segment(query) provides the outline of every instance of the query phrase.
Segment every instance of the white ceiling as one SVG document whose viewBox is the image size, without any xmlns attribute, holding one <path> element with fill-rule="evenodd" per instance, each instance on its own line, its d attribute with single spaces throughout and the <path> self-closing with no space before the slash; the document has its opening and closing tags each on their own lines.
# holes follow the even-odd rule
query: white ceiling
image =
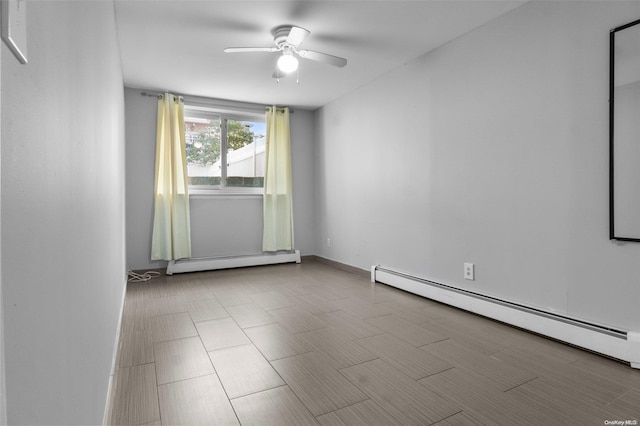
<svg viewBox="0 0 640 426">
<path fill-rule="evenodd" d="M 116 17 L 122 57 L 125 85 L 131 87 L 263 104 L 287 105 L 307 109 L 320 107 L 455 38 L 520 5 L 524 1 L 464 1 L 400 0 L 354 1 L 308 0 L 301 1 L 139 0 L 115 0 Z M 273 46 L 272 28 L 285 24 L 300 26 L 312 32 L 301 47 L 347 58 L 349 62 L 344 69 L 304 59 L 300 61 L 299 84 L 294 76 L 281 79 L 279 84 L 272 76 L 278 53 L 223 53 L 224 47 Z"/>
</svg>

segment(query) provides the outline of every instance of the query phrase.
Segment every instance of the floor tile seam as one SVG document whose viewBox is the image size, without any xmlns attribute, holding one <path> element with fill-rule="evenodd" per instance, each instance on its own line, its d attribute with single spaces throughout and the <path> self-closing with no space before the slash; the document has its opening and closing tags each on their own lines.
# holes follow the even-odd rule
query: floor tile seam
<svg viewBox="0 0 640 426">
<path fill-rule="evenodd" d="M 333 336 L 333 331 L 335 331 L 335 339 L 339 341 L 344 341 L 349 342 L 356 343 L 365 350 L 366 348 L 356 341 L 366 339 L 372 337 L 379 336 L 387 333 L 383 331 L 379 334 L 374 335 L 365 337 L 351 337 L 348 332 L 344 332 L 339 328 L 332 324 L 328 324 L 327 326 L 322 328 L 306 331 L 295 333 L 296 336 L 307 333 L 312 333 L 321 330 L 327 330 L 332 332 L 332 338 Z M 306 339 L 305 336 L 301 338 Z"/>
<path fill-rule="evenodd" d="M 609 376 L 604 375 L 573 364 L 584 361 L 584 358 L 580 358 L 576 360 L 567 364 L 567 365 L 583 374 L 598 380 L 604 380 L 615 383 L 620 384 L 629 388 L 629 384 L 623 384 Z M 589 354 L 597 356 L 599 360 L 608 361 L 612 362 L 616 364 L 623 365 L 631 371 L 636 371 L 631 368 L 629 364 L 620 361 L 596 354 L 584 350 Z M 640 381 L 638 381 L 638 385 L 632 385 L 631 388 L 640 388 Z"/>
<path fill-rule="evenodd" d="M 464 404 L 460 401 L 458 399 L 454 398 L 450 395 L 440 392 L 439 389 L 435 389 L 423 383 L 424 379 L 427 379 L 447 372 L 459 367 L 454 366 L 454 367 L 438 372 L 417 380 L 416 381 L 419 385 L 447 401 L 455 403 L 457 406 L 461 407 L 461 412 L 463 412 L 465 408 Z"/>
<path fill-rule="evenodd" d="M 205 377 L 211 375 L 215 375 L 221 387 L 230 406 L 239 425 L 241 424 L 240 419 L 229 397 L 228 393 L 221 380 L 214 367 L 214 373 L 212 374 L 204 375 L 199 377 Z M 212 361 L 211 361 L 210 357 L 208 357 L 212 365 L 213 365 Z M 185 379 L 188 380 L 190 379 Z"/>
<path fill-rule="evenodd" d="M 153 346 L 155 347 L 156 344 L 171 342 L 182 340 L 191 339 L 196 337 L 200 337 L 199 333 L 195 334 L 197 335 L 186 336 L 178 337 L 179 338 L 165 340 L 155 341 L 152 342 Z M 155 356 L 155 350 L 154 352 L 154 358 Z"/>
<path fill-rule="evenodd" d="M 368 323 L 372 325 L 368 320 L 376 318 L 379 318 L 393 315 L 393 313 L 384 313 L 386 314 L 381 314 L 369 316 L 367 316 L 360 318 L 359 319 Z"/>
<path fill-rule="evenodd" d="M 447 360 L 445 360 L 432 354 L 422 350 L 422 347 L 417 347 L 406 341 L 398 337 L 387 331 L 383 332 L 383 333 L 367 337 L 355 339 L 356 340 L 352 340 L 361 347 L 367 350 L 374 355 L 378 355 L 378 358 L 384 361 L 384 360 L 377 351 L 373 351 L 357 341 L 381 336 L 384 334 L 387 334 L 392 337 L 401 340 L 409 345 L 413 348 L 420 350 L 426 354 L 433 356 L 438 360 L 443 362 L 447 364 L 452 364 Z M 418 380 L 423 378 L 428 377 L 433 374 L 431 374 L 414 380 Z M 455 367 L 454 365 L 448 369 Z"/>
<path fill-rule="evenodd" d="M 199 322 L 208 320 L 213 319 L 222 318 L 230 316 L 230 315 L 224 307 L 220 305 L 220 306 L 226 315 L 222 316 L 215 317 L 203 319 L 201 320 L 195 320 L 194 317 L 195 313 L 194 312 L 196 311 L 194 308 L 193 313 L 188 307 L 186 312 L 189 314 L 189 315 L 193 322 Z"/>
<path fill-rule="evenodd" d="M 520 360 L 518 353 L 511 348 L 507 348 L 507 349 L 497 352 L 491 355 L 491 358 L 499 361 L 511 368 L 516 368 L 520 371 L 529 374 L 536 375 L 536 378 L 544 383 L 544 380 L 549 380 L 555 383 L 559 379 L 558 374 L 562 375 L 561 381 L 565 380 L 564 374 L 567 374 L 565 363 L 552 364 L 548 363 L 542 367 L 529 365 L 523 366 L 522 363 L 525 362 L 526 358 Z M 502 354 L 512 359 L 503 359 L 499 356 Z M 560 369 L 560 372 L 553 370 L 555 369 Z M 575 373 L 572 377 L 576 377 Z"/>
<path fill-rule="evenodd" d="M 613 399 L 613 400 L 606 403 L 605 404 L 607 407 L 624 397 L 626 395 L 634 391 L 640 391 L 640 388 L 631 387 L 626 391 L 617 397 Z"/>
<path fill-rule="evenodd" d="M 326 314 L 333 313 L 341 311 L 341 309 L 335 309 L 327 311 L 322 311 L 315 313 L 313 313 L 313 315 Z"/>
<path fill-rule="evenodd" d="M 205 343 L 200 333 L 195 324 L 196 323 L 193 323 L 195 328 L 196 328 L 197 333 L 197 337 L 198 337 L 203 348 L 211 365 L 214 370 L 214 372 L 217 376 L 217 370 L 215 369 L 215 365 L 213 365 L 213 361 L 212 361 L 208 351 Z M 155 358 L 155 354 L 154 352 L 154 356 Z"/>
<path fill-rule="evenodd" d="M 223 304 L 219 301 L 220 305 L 226 310 L 226 308 L 231 307 L 241 306 L 245 305 L 254 304 L 258 305 L 254 301 L 245 303 L 237 303 L 225 305 Z"/>
<path fill-rule="evenodd" d="M 162 424 L 162 413 L 159 394 L 158 375 L 157 365 L 154 361 L 154 377 L 156 382 L 155 391 L 157 403 L 158 411 L 158 417 L 160 417 L 156 420 L 160 421 L 161 426 Z"/>
<path fill-rule="evenodd" d="M 394 416 L 378 404 L 376 402 L 370 395 L 358 388 L 362 394 L 366 396 L 367 398 L 363 400 L 351 403 L 347 405 L 328 412 L 317 415 L 313 415 L 317 421 L 318 418 L 329 414 L 336 413 L 341 410 L 348 409 L 354 406 L 365 402 L 370 401 L 375 404 L 378 408 L 398 422 L 398 424 L 401 424 L 400 420 L 399 420 Z"/>
<path fill-rule="evenodd" d="M 157 382 L 157 388 L 163 387 L 165 386 L 174 384 L 184 382 L 191 380 L 209 376 L 216 376 L 220 381 L 220 378 L 218 374 L 214 368 L 214 372 L 210 373 L 203 374 L 199 374 L 191 377 L 186 377 L 181 379 L 175 380 L 173 380 L 169 382 L 161 383 Z"/>
<path fill-rule="evenodd" d="M 273 311 L 281 310 L 286 309 L 297 307 L 295 304 L 283 306 L 279 306 L 272 308 L 267 309 L 259 303 L 258 302 L 254 302 L 260 307 L 267 312 L 270 313 Z"/>
<path fill-rule="evenodd" d="M 181 314 L 188 313 L 188 310 L 183 310 L 185 311 L 180 311 L 167 313 L 149 316 L 145 316 L 146 320 L 151 321 L 155 318 L 165 316 L 177 315 Z"/>
<path fill-rule="evenodd" d="M 427 344 L 422 344 L 416 345 L 405 338 L 402 337 L 396 334 L 391 330 L 384 329 L 377 326 L 373 324 L 369 323 L 369 324 L 382 330 L 384 332 L 373 336 L 369 336 L 369 337 L 373 337 L 382 334 L 387 333 L 396 338 L 408 344 L 417 349 L 424 350 L 422 348 L 430 345 L 436 343 L 442 342 L 451 339 L 448 337 L 446 337 L 442 339 L 426 343 Z"/>
<path fill-rule="evenodd" d="M 439 397 L 451 403 L 454 403 L 460 410 L 446 418 L 450 417 L 464 411 L 464 405 L 455 399 L 453 399 L 448 396 L 442 394 L 420 382 L 424 378 L 433 376 L 453 369 L 456 367 L 452 367 L 442 371 L 427 376 L 419 379 L 414 379 L 387 362 L 381 358 L 377 358 L 372 360 L 366 361 L 347 367 L 338 370 L 339 373 L 358 389 L 362 393 L 366 395 L 374 402 L 369 393 L 362 389 L 355 383 L 348 378 L 342 371 L 342 370 L 378 360 L 382 361 L 395 371 L 400 375 L 405 376 L 408 380 L 412 380 L 421 387 L 428 391 L 433 393 Z M 381 406 L 377 406 L 399 422 L 400 420 Z M 443 421 L 444 418 L 432 423 L 433 424 Z M 350 405 L 357 404 L 355 403 Z"/>
<path fill-rule="evenodd" d="M 244 346 L 252 346 L 264 357 L 267 362 L 269 361 L 253 342 L 254 341 L 250 341 L 250 343 L 245 343 L 228 347 L 211 350 L 207 350 L 205 349 L 210 359 L 210 354 L 214 352 L 223 351 L 230 349 L 233 349 L 238 348 Z M 215 370 L 215 366 L 214 364 L 214 368 Z"/>
<path fill-rule="evenodd" d="M 295 394 L 295 393 L 291 387 L 287 382 L 283 380 L 283 384 L 278 385 L 263 389 L 247 393 L 247 394 L 240 395 L 233 397 L 229 397 L 228 395 L 228 400 L 231 402 L 235 400 L 236 400 L 258 394 L 276 389 L 287 387 Z M 304 405 L 306 409 L 306 405 L 302 404 Z M 223 383 L 223 387 L 224 389 L 224 385 Z M 225 388 L 225 392 L 226 394 L 226 390 Z M 297 393 L 296 396 L 297 398 Z"/>
<path fill-rule="evenodd" d="M 517 356 L 523 355 L 522 356 L 530 355 L 532 352 L 536 353 L 542 351 L 546 351 L 550 353 L 559 352 L 554 348 L 552 352 L 547 348 L 541 348 L 540 346 L 532 347 L 529 346 L 523 347 L 516 342 L 514 344 L 500 352 L 512 351 Z M 549 342 L 556 343 L 560 343 L 562 347 L 575 349 L 580 351 L 584 350 L 579 348 L 565 343 L 561 343 L 553 339 L 527 331 L 523 329 L 519 331 L 529 334 L 533 336 L 540 337 Z M 585 371 L 574 365 L 573 364 L 583 359 L 584 358 L 578 357 L 574 359 L 563 361 L 554 361 L 564 367 L 571 366 L 573 369 Z M 557 359 L 557 355 L 553 357 Z M 564 353 L 560 355 L 565 355 Z"/>
<path fill-rule="evenodd" d="M 607 417 L 600 417 L 609 407 L 603 403 L 595 403 L 592 401 L 588 403 L 580 399 L 579 403 L 589 404 L 589 408 L 565 404 L 567 403 L 558 403 L 559 406 L 551 406 L 556 400 L 544 395 L 540 395 L 535 392 L 527 390 L 525 387 L 518 386 L 513 390 L 523 389 L 523 393 L 504 393 L 520 403 L 531 408 L 544 404 L 547 410 L 552 410 L 558 414 L 559 423 L 564 424 L 571 424 L 571 410 L 578 410 L 581 415 L 585 415 L 592 418 L 599 417 L 604 420 Z M 573 399 L 574 395 L 571 392 L 562 390 L 562 394 Z M 567 421 L 563 422 L 560 417 L 568 417 Z M 611 414 L 612 412 L 607 413 Z"/>
<path fill-rule="evenodd" d="M 421 382 L 425 379 L 420 379 L 419 383 L 433 393 L 448 401 L 453 403 L 461 409 L 460 411 L 454 414 L 455 415 L 465 411 L 468 415 L 477 420 L 482 422 L 482 419 L 491 420 L 492 424 L 496 424 L 495 418 L 490 415 L 488 416 L 480 411 L 478 411 L 478 407 L 474 405 L 470 405 L 466 404 L 466 399 L 463 395 L 462 397 L 447 393 L 443 393 L 438 389 Z M 497 389 L 491 389 L 491 392 L 495 392 L 497 394 L 505 394 Z M 462 367 L 454 367 L 456 368 L 465 369 Z M 444 371 L 436 374 L 440 374 L 446 372 Z M 494 402 L 492 398 L 490 402 Z M 429 376 L 430 377 L 436 376 L 435 375 Z"/>
<path fill-rule="evenodd" d="M 312 331 L 323 330 L 329 328 L 330 328 L 330 326 L 325 324 L 323 327 L 321 327 L 305 330 L 294 332 L 290 332 L 286 330 L 291 336 L 297 336 L 303 333 L 314 332 Z M 279 323 L 278 323 L 281 327 L 286 328 Z"/>
<path fill-rule="evenodd" d="M 627 388 L 629 389 L 611 400 L 603 397 L 603 394 L 595 394 L 587 389 L 578 389 L 578 393 L 584 397 L 584 399 L 589 401 L 593 404 L 600 404 L 604 407 L 606 407 L 621 397 L 634 389 L 635 388 Z M 562 392 L 571 395 L 570 389 L 567 388 L 567 383 L 564 377 L 560 378 L 546 374 L 543 374 L 538 377 L 544 385 L 545 383 L 558 388 Z M 603 379 L 600 375 L 597 379 Z"/>
<path fill-rule="evenodd" d="M 296 354 L 279 358 L 272 359 L 270 360 L 257 344 L 252 340 L 250 336 L 247 335 L 250 341 L 254 346 L 269 363 L 271 363 L 271 361 L 276 361 L 280 359 L 283 359 L 288 358 L 292 356 L 300 355 L 301 354 Z M 267 325 L 271 325 L 269 324 L 259 326 L 249 327 L 247 328 L 255 328 Z M 279 327 L 280 327 L 278 323 L 273 323 L 271 324 L 275 324 Z M 311 351 L 306 351 L 308 352 L 304 352 L 304 353 L 313 352 Z"/>
<path fill-rule="evenodd" d="M 121 369 L 134 367 L 146 365 L 151 364 L 156 362 L 155 359 L 155 355 L 153 361 L 139 363 L 128 365 L 123 366 L 119 365 L 116 365 L 114 371 L 114 375 L 115 373 L 115 372 Z"/>
<path fill-rule="evenodd" d="M 232 317 L 229 313 L 225 316 L 215 317 L 198 320 L 194 320 L 194 319 L 190 312 L 188 312 L 192 321 L 195 327 L 196 322 L 197 323 L 202 323 L 200 322 L 210 321 Z"/>
<path fill-rule="evenodd" d="M 419 349 L 441 360 L 455 365 L 461 367 L 474 370 L 464 365 L 454 362 L 446 358 L 442 355 L 433 352 L 428 350 L 431 345 L 443 342 L 449 340 L 457 344 L 461 344 L 454 339 L 448 338 L 436 341 L 417 347 Z M 478 353 L 473 356 L 480 355 L 489 358 L 489 356 L 480 352 L 476 351 L 472 348 L 466 346 L 464 347 Z M 504 363 L 504 361 L 494 358 L 494 360 Z M 511 366 L 511 364 L 504 364 Z"/>
<path fill-rule="evenodd" d="M 444 373 L 446 372 L 454 369 L 458 367 L 454 365 L 453 366 L 446 368 L 440 371 L 435 372 L 430 374 L 427 374 L 426 376 L 415 379 L 411 378 L 420 384 L 421 385 L 426 387 L 425 385 L 420 382 L 420 380 L 421 380 L 434 376 L 438 374 Z"/>
<path fill-rule="evenodd" d="M 504 393 L 510 390 L 532 381 L 541 377 L 537 372 L 530 372 L 531 374 L 535 374 L 535 377 L 530 378 L 521 383 L 515 384 L 509 388 L 503 389 L 501 382 L 501 377 L 506 377 L 506 381 L 511 381 L 507 374 L 499 375 L 485 374 L 481 368 L 477 368 L 477 366 L 466 365 L 464 364 L 454 363 L 455 366 L 460 368 L 471 371 L 493 384 L 492 389 L 497 392 Z M 503 363 L 508 367 L 513 368 L 517 368 L 519 372 L 530 373 L 525 369 L 521 369 L 509 364 Z M 443 359 L 442 356 L 438 358 Z M 510 383 L 506 383 L 507 386 Z"/>
<path fill-rule="evenodd" d="M 248 341 L 252 342 L 253 343 L 251 339 L 249 337 L 244 331 L 244 330 L 240 325 L 236 319 L 232 316 L 230 316 L 230 317 L 234 323 L 242 333 Z M 240 345 L 233 345 L 236 346 L 242 346 Z"/>
<path fill-rule="evenodd" d="M 275 367 L 271 365 L 270 361 L 265 358 L 265 360 L 269 365 L 269 366 L 282 382 L 282 384 L 263 389 L 243 395 L 237 396 L 233 398 L 229 397 L 228 392 L 226 392 L 226 389 L 222 380 L 219 375 L 220 381 L 226 393 L 229 400 L 236 399 L 241 397 L 277 388 L 284 386 L 288 386 L 290 387 L 288 382 L 282 377 Z M 261 354 L 263 357 L 265 356 Z M 215 370 L 215 365 L 214 368 Z"/>
<path fill-rule="evenodd" d="M 304 355 L 311 353 L 315 353 L 317 351 L 313 350 L 309 350 L 301 353 L 298 353 L 278 358 L 275 358 L 270 360 L 265 357 L 270 364 L 273 362 L 282 360 L 299 356 Z M 274 368 L 275 369 L 276 368 L 272 366 L 272 368 Z"/>
<path fill-rule="evenodd" d="M 229 318 L 232 319 L 235 324 L 239 327 L 239 325 L 235 319 L 229 314 L 228 316 L 216 318 L 206 319 L 207 320 L 194 321 L 192 320 L 193 325 L 197 328 L 197 324 L 200 324 L 205 322 L 209 322 L 221 320 Z"/>
<path fill-rule="evenodd" d="M 332 298 L 327 298 L 324 296 L 320 294 L 314 293 L 310 293 L 317 296 L 325 298 L 327 302 L 334 302 L 338 300 L 341 300 L 349 298 L 349 296 L 343 296 Z"/>
<path fill-rule="evenodd" d="M 533 381 L 538 380 L 539 380 L 540 376 L 536 376 L 512 387 L 510 388 L 508 388 L 503 391 L 504 393 L 508 393 L 513 390 L 517 389 L 524 386 Z"/>
<path fill-rule="evenodd" d="M 378 360 L 382 361 L 395 370 L 400 374 L 404 375 L 409 379 L 414 381 L 428 389 L 431 389 L 426 386 L 419 381 L 439 374 L 458 368 L 454 365 L 443 370 L 434 373 L 428 374 L 423 377 L 415 378 L 410 376 L 385 360 L 384 358 L 380 357 L 376 352 L 371 355 L 377 355 L 377 357 L 373 359 L 354 364 L 349 366 L 336 369 L 339 372 L 348 380 L 349 380 L 342 371 L 342 370 L 360 365 Z M 356 383 L 351 382 L 357 387 L 358 387 Z M 363 392 L 361 388 L 362 393 Z"/>
<path fill-rule="evenodd" d="M 130 366 L 120 367 L 119 366 L 115 368 L 114 372 L 114 376 L 118 371 L 123 370 L 129 369 L 137 367 L 141 367 L 146 366 L 151 364 L 155 364 L 155 361 L 151 362 L 149 362 Z"/>
<path fill-rule="evenodd" d="M 453 364 L 453 368 L 449 368 L 418 380 L 418 381 L 427 379 L 446 372 L 456 369 L 460 370 L 462 373 L 467 372 L 473 375 L 484 378 L 492 386 L 484 386 L 486 391 L 499 395 L 505 394 L 505 391 L 499 388 L 499 384 L 491 377 L 486 375 L 474 368 L 469 367 L 461 364 L 451 363 L 449 364 Z M 435 392 L 435 390 L 427 386 L 428 388 Z M 424 383 L 420 383 L 424 386 L 426 386 Z"/>
<path fill-rule="evenodd" d="M 274 322 L 262 323 L 254 325 L 250 325 L 242 327 L 243 326 L 239 327 L 244 331 L 246 329 L 252 328 L 269 325 L 274 324 L 278 324 L 277 321 L 272 321 Z"/>
<path fill-rule="evenodd" d="M 153 349 L 154 363 L 158 364 L 157 363 L 157 358 L 156 351 L 155 347 L 156 343 L 161 343 L 177 341 L 181 340 L 192 339 L 197 337 L 204 350 L 208 360 L 215 373 L 216 371 L 215 367 L 209 355 L 209 350 L 208 352 L 200 335 L 198 334 L 199 335 L 184 337 L 167 341 L 159 342 L 154 342 L 153 345 Z M 158 377 L 156 374 L 156 379 L 158 379 Z"/>
<path fill-rule="evenodd" d="M 178 380 L 177 381 L 156 386 L 157 390 L 156 393 L 158 397 L 158 410 L 160 413 L 160 424 L 162 424 L 162 411 L 160 408 L 160 386 L 164 386 L 177 383 L 184 382 L 188 380 L 199 379 L 197 378 L 212 376 L 216 376 L 224 393 L 225 397 L 229 403 L 238 423 L 241 424 L 240 419 L 235 409 L 231 403 L 231 399 L 229 399 L 229 395 L 217 373 L 213 373 L 209 374 L 205 374 L 200 376 L 192 377 L 188 379 Z"/>
<path fill-rule="evenodd" d="M 192 300 L 188 300 L 181 303 L 185 304 L 201 302 L 205 302 L 213 300 L 214 301 L 218 303 L 220 302 L 215 297 L 212 293 L 211 296 L 212 297 L 205 298 L 201 298 L 199 297 Z"/>
<path fill-rule="evenodd" d="M 211 352 L 215 352 L 215 351 L 228 349 L 235 348 L 242 346 L 249 345 L 249 344 L 253 345 L 257 347 L 248 337 L 250 343 L 244 343 L 234 344 L 230 346 L 227 346 L 215 349 L 207 349 L 206 344 L 205 346 L 205 350 L 207 353 Z"/>
<path fill-rule="evenodd" d="M 354 386 L 358 387 L 356 383 L 351 382 L 342 371 L 349 368 L 356 367 L 361 365 L 379 360 L 387 364 L 396 370 L 400 373 L 406 375 L 398 370 L 394 367 L 392 366 L 383 359 L 379 357 L 373 358 L 375 359 L 365 361 L 345 367 L 336 370 L 338 371 L 338 372 L 353 384 L 354 384 Z"/>
<path fill-rule="evenodd" d="M 233 404 L 233 401 L 248 397 L 248 396 L 253 395 L 259 394 L 259 393 L 280 388 L 288 388 L 292 395 L 298 402 L 300 406 L 305 409 L 310 417 L 315 418 L 309 409 L 302 401 L 300 398 L 289 385 L 285 381 L 285 385 L 280 386 L 267 390 L 256 392 L 252 394 L 239 397 L 229 400 L 231 406 L 236 414 L 239 424 L 242 424 Z"/>
<path fill-rule="evenodd" d="M 288 385 L 295 394 L 294 386 L 293 388 L 280 373 L 275 366 L 272 365 L 272 361 L 278 361 L 290 358 L 296 357 L 313 353 L 320 355 L 322 357 L 328 357 L 334 359 L 330 355 L 313 350 L 307 352 L 277 359 L 278 360 L 267 360 L 271 366 L 271 367 L 278 375 L 282 379 L 284 383 Z M 365 392 L 347 378 L 340 371 L 341 369 L 335 368 L 332 364 L 326 363 L 327 367 L 338 372 L 342 376 L 350 383 L 354 385 L 361 393 L 366 394 Z M 353 364 L 358 365 L 363 363 Z M 354 365 L 347 367 L 342 368 L 348 368 Z"/>
<path fill-rule="evenodd" d="M 460 411 L 456 411 L 458 412 L 452 414 L 433 423 L 431 423 L 431 425 L 440 424 L 438 423 L 444 422 L 453 417 L 465 412 L 463 408 L 462 404 L 456 403 L 456 405 L 460 407 Z M 447 401 L 452 401 L 449 399 L 447 399 Z"/>
<path fill-rule="evenodd" d="M 151 339 L 153 340 L 152 342 L 153 344 L 167 342 L 187 338 L 199 336 L 199 334 L 196 328 L 196 334 L 192 334 L 183 336 L 176 338 L 166 339 L 160 340 L 156 340 L 158 341 Z"/>
</svg>

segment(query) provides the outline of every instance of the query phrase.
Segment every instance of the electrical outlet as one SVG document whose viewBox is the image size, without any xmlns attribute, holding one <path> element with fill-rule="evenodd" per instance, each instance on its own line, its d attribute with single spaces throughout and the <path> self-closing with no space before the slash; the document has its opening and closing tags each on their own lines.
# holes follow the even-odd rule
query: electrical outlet
<svg viewBox="0 0 640 426">
<path fill-rule="evenodd" d="M 468 280 L 474 280 L 474 264 L 472 263 L 464 263 L 464 278 Z"/>
</svg>

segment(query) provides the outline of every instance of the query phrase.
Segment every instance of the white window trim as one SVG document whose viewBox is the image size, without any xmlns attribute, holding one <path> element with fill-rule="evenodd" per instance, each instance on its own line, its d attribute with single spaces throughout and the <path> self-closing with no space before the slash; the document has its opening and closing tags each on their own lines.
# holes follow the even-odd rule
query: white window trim
<svg viewBox="0 0 640 426">
<path fill-rule="evenodd" d="M 228 120 L 236 120 L 240 121 L 251 120 L 264 123 L 265 115 L 256 112 L 246 111 L 240 111 L 211 107 L 206 107 L 190 104 L 186 101 L 185 104 L 185 116 L 204 118 L 219 117 L 221 121 L 221 138 L 226 141 L 226 126 L 222 125 Z M 226 187 L 227 175 L 227 167 L 221 169 L 221 186 L 193 185 L 189 185 L 189 197 L 230 196 L 236 198 L 239 196 L 262 197 L 264 191 L 263 187 Z M 221 145 L 221 163 L 226 165 L 227 149 L 226 143 Z"/>
<path fill-rule="evenodd" d="M 264 191 L 262 187 L 256 188 L 229 187 L 221 188 L 211 186 L 209 187 L 203 185 L 189 186 L 189 196 L 192 197 L 224 196 L 239 197 L 247 196 L 254 197 L 262 197 Z"/>
</svg>

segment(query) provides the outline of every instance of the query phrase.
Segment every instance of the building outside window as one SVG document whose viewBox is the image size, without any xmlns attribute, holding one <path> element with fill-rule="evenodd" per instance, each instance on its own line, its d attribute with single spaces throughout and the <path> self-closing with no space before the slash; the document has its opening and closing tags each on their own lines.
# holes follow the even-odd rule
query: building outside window
<svg viewBox="0 0 640 426">
<path fill-rule="evenodd" d="M 190 188 L 226 192 L 238 192 L 261 193 L 264 180 L 265 156 L 265 128 L 264 117 L 256 114 L 225 113 L 203 108 L 185 106 L 185 134 L 188 176 Z"/>
</svg>

